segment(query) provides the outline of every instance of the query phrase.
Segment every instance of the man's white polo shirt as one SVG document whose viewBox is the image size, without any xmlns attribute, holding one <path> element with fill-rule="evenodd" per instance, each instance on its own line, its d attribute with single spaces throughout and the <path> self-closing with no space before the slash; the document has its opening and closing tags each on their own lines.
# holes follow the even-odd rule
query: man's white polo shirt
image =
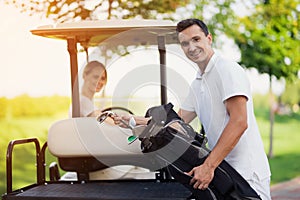
<svg viewBox="0 0 300 200">
<path fill-rule="evenodd" d="M 185 101 L 181 107 L 184 110 L 196 112 L 199 119 L 203 125 L 208 139 L 208 144 L 211 149 L 214 147 L 218 140 L 229 119 L 229 115 L 226 111 L 225 102 L 228 98 L 239 95 L 245 96 L 247 99 L 248 129 L 244 133 L 235 147 L 225 159 L 246 179 L 251 179 L 255 173 L 261 180 L 271 175 L 268 162 L 258 128 L 254 114 L 252 98 L 250 86 L 247 75 L 242 67 L 236 63 L 226 60 L 215 53 L 210 60 L 204 72 L 205 73 L 198 72 L 196 79 L 192 82 L 189 94 Z"/>
</svg>

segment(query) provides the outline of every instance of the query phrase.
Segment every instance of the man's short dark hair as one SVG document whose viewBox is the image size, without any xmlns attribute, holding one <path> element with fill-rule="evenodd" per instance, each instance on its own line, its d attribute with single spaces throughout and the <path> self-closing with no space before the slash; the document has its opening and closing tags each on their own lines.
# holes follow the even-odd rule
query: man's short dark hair
<svg viewBox="0 0 300 200">
<path fill-rule="evenodd" d="M 176 29 L 177 33 L 178 33 L 193 25 L 196 25 L 200 27 L 206 36 L 209 34 L 208 28 L 207 28 L 206 24 L 202 21 L 198 19 L 192 18 L 188 19 L 186 19 L 181 21 L 177 24 L 177 28 Z"/>
</svg>

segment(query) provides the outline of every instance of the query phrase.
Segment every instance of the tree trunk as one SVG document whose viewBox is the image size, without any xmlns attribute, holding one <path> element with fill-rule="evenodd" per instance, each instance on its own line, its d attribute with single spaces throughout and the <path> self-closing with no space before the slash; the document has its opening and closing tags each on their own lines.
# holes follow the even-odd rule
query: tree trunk
<svg viewBox="0 0 300 200">
<path fill-rule="evenodd" d="M 269 75 L 269 79 L 270 85 L 269 89 L 270 107 L 269 117 L 270 121 L 270 125 L 269 140 L 269 148 L 268 157 L 271 158 L 273 157 L 273 135 L 274 119 L 276 107 L 276 103 L 274 95 L 272 91 L 272 77 L 270 73 Z"/>
</svg>

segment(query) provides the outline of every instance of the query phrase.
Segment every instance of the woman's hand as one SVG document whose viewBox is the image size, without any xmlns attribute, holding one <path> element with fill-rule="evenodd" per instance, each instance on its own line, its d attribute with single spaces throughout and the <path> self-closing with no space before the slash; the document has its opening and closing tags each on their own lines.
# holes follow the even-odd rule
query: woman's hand
<svg viewBox="0 0 300 200">
<path fill-rule="evenodd" d="M 148 118 L 140 116 L 128 115 L 123 115 L 117 116 L 119 115 L 115 115 L 111 117 L 114 119 L 114 123 L 119 126 L 124 128 L 128 128 L 128 125 L 132 127 L 132 128 L 137 125 L 147 125 L 148 121 L 152 118 L 148 117 Z"/>
<path fill-rule="evenodd" d="M 128 128 L 130 118 L 134 116 L 130 115 L 123 115 L 117 116 L 119 115 L 116 115 L 112 116 L 112 117 L 114 121 L 115 125 L 117 125 L 123 128 Z"/>
</svg>

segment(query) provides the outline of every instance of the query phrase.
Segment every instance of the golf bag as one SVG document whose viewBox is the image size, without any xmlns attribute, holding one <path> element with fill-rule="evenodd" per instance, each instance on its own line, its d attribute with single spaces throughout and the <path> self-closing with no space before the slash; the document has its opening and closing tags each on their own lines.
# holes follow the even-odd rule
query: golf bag
<svg viewBox="0 0 300 200">
<path fill-rule="evenodd" d="M 194 199 L 216 200 L 230 200 L 237 199 L 242 200 L 247 199 L 256 200 L 261 199 L 255 191 L 250 186 L 246 180 L 233 168 L 224 160 L 216 169 L 213 179 L 206 190 L 195 189 L 189 183 L 192 177 L 183 172 L 189 172 L 193 167 L 201 165 L 205 160 L 209 154 L 210 150 L 205 147 L 207 141 L 204 135 L 195 132 L 191 126 L 183 122 L 181 119 L 173 109 L 173 105 L 170 103 L 165 105 L 150 108 L 146 114 L 147 117 L 151 117 L 151 119 L 143 132 L 138 136 L 141 143 L 142 152 L 146 155 L 156 160 L 159 164 L 158 168 L 166 168 L 174 179 L 186 186 L 192 193 Z"/>
</svg>

